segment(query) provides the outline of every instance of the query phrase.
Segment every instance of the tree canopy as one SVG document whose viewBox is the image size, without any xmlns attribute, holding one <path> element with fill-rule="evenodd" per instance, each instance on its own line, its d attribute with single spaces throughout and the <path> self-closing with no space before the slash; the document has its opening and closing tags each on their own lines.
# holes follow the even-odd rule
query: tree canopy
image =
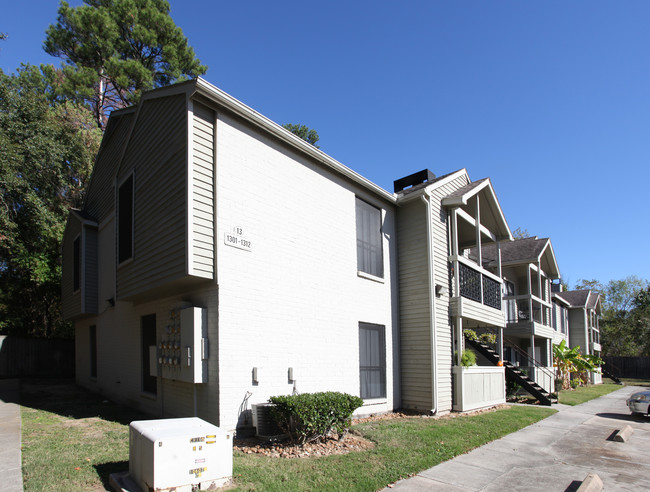
<svg viewBox="0 0 650 492">
<path fill-rule="evenodd" d="M 25 66 L 14 75 L 6 75 L 0 69 L 0 209 L 0 331 L 9 334 L 48 336 L 64 335 L 67 327 L 60 317 L 60 244 L 69 208 L 81 203 L 102 134 L 95 126 L 91 112 L 85 107 L 55 95 L 58 91 L 56 81 L 62 75 L 51 67 Z"/>
<path fill-rule="evenodd" d="M 73 8 L 63 0 L 58 11 L 57 23 L 48 27 L 44 48 L 47 53 L 63 59 L 64 83 L 61 88 L 67 95 L 77 97 L 89 104 L 92 109 L 98 126 L 104 129 L 109 111 L 136 103 L 142 91 L 171 84 L 178 81 L 203 75 L 207 70 L 196 57 L 181 29 L 176 26 L 170 15 L 170 6 L 166 0 L 84 0 L 85 5 Z"/>
<path fill-rule="evenodd" d="M 317 148 L 321 148 L 316 144 L 319 140 L 319 135 L 315 130 L 311 129 L 304 125 L 287 123 L 287 124 L 282 125 L 283 127 L 312 145 Z"/>
<path fill-rule="evenodd" d="M 602 353 L 609 356 L 627 356 L 650 355 L 650 337 L 650 308 L 646 301 L 645 293 L 650 286 L 648 281 L 633 275 L 620 280 L 610 280 L 606 285 L 595 279 L 580 279 L 574 289 L 589 289 L 601 294 L 602 310 L 602 319 L 600 324 Z"/>
</svg>

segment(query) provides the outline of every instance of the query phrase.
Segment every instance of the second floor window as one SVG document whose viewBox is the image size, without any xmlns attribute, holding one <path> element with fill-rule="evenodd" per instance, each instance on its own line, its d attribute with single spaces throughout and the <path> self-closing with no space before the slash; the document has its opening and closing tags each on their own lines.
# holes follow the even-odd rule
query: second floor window
<svg viewBox="0 0 650 492">
<path fill-rule="evenodd" d="M 378 277 L 383 278 L 383 266 L 382 235 L 381 226 L 381 210 L 357 198 L 356 203 L 357 263 L 357 267 L 359 271 Z"/>
<path fill-rule="evenodd" d="M 118 220 L 118 263 L 121 263 L 133 257 L 133 173 L 119 186 L 118 193 L 118 202 L 117 206 Z"/>
</svg>

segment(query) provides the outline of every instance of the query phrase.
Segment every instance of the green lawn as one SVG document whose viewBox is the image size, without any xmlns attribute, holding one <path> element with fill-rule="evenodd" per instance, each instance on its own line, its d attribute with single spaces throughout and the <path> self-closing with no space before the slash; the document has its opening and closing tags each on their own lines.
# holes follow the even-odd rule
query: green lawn
<svg viewBox="0 0 650 492">
<path fill-rule="evenodd" d="M 284 459 L 234 452 L 235 490 L 376 490 L 404 477 L 418 472 L 538 421 L 555 412 L 551 409 L 537 406 L 515 406 L 477 415 L 437 419 L 416 417 L 368 422 L 353 427 L 361 434 L 376 443 L 375 449 L 342 455 L 316 458 Z M 132 410 L 109 402 L 96 395 L 77 388 L 69 382 L 62 384 L 33 381 L 23 383 L 22 392 L 23 479 L 25 492 L 40 490 L 65 491 L 103 490 L 108 487 L 109 473 L 128 470 L 128 422 L 146 417 Z"/>
<path fill-rule="evenodd" d="M 448 419 L 410 418 L 370 422 L 354 426 L 362 435 L 376 443 L 375 449 L 345 455 L 320 458 L 284 460 L 256 455 L 235 454 L 234 472 L 239 490 L 299 491 L 308 490 L 354 490 L 363 491 L 376 490 L 400 479 L 419 472 L 540 420 L 552 414 L 555 410 L 537 406 L 515 406 L 510 408 L 472 416 L 462 416 Z"/>
<path fill-rule="evenodd" d="M 599 397 L 622 388 L 622 386 L 614 383 L 603 383 L 599 384 L 580 387 L 576 389 L 562 390 L 559 394 L 559 403 L 574 406 Z"/>
</svg>

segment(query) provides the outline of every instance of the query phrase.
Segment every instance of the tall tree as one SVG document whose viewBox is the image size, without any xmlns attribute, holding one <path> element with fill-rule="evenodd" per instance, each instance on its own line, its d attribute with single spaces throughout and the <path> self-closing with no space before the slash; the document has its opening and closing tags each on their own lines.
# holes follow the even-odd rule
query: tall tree
<svg viewBox="0 0 650 492">
<path fill-rule="evenodd" d="M 207 70 L 196 57 L 181 29 L 176 26 L 170 15 L 170 6 L 166 0 L 84 0 L 85 5 L 73 8 L 63 0 L 58 11 L 57 23 L 48 28 L 44 45 L 45 51 L 64 60 L 65 85 L 63 89 L 70 95 L 74 94 L 89 104 L 92 109 L 98 126 L 104 129 L 109 111 L 131 105 L 137 101 L 142 91 L 171 84 L 178 81 L 203 75 Z"/>
<path fill-rule="evenodd" d="M 0 71 L 0 331 L 9 334 L 44 336 L 64 335 L 67 327 L 60 316 L 60 244 L 69 207 L 80 205 L 102 134 L 94 124 L 92 114 L 88 109 L 73 102 L 55 96 L 57 90 L 55 84 L 57 73 L 50 67 L 25 66 L 14 75 L 7 75 Z"/>
<path fill-rule="evenodd" d="M 282 125 L 283 127 L 312 145 L 317 148 L 321 148 L 316 144 L 319 140 L 319 136 L 316 130 L 311 129 L 304 125 L 287 123 L 287 124 Z"/>
<path fill-rule="evenodd" d="M 638 328 L 635 324 L 635 310 L 639 315 L 640 311 L 635 301 L 640 292 L 648 288 L 650 282 L 633 275 L 620 280 L 610 280 L 606 285 L 595 279 L 588 280 L 580 279 L 574 288 L 579 289 L 589 289 L 600 293 L 602 305 L 602 317 L 600 325 L 602 353 L 609 356 L 631 356 L 640 355 L 642 347 L 637 336 Z"/>
</svg>

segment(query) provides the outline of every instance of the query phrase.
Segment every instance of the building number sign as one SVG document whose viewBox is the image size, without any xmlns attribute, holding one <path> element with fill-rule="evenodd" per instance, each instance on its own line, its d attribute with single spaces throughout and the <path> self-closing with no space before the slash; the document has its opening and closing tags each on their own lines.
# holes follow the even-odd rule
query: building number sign
<svg viewBox="0 0 650 492">
<path fill-rule="evenodd" d="M 237 226 L 233 227 L 231 231 L 224 234 L 224 243 L 229 246 L 248 251 L 251 251 L 251 241 L 244 236 L 242 227 Z"/>
</svg>

